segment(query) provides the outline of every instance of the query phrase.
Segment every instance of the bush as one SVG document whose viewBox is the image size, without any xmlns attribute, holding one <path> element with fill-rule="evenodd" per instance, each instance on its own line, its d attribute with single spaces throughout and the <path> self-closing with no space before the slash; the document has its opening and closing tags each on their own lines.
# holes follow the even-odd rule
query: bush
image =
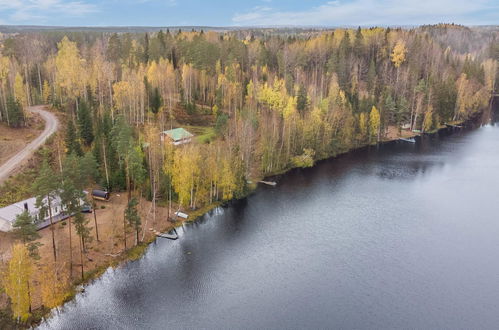
<svg viewBox="0 0 499 330">
<path fill-rule="evenodd" d="M 296 156 L 292 158 L 292 164 L 296 167 L 306 168 L 307 167 L 311 167 L 314 165 L 314 161 L 315 151 L 312 149 L 305 148 L 303 153 L 302 155 Z"/>
</svg>

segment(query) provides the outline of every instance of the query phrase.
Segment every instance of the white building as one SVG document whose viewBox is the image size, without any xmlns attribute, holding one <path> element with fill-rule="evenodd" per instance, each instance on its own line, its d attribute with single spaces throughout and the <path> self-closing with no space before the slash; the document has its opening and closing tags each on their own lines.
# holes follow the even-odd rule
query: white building
<svg viewBox="0 0 499 330">
<path fill-rule="evenodd" d="M 50 218 L 47 211 L 47 215 L 42 219 L 39 218 L 39 210 L 36 206 L 36 198 L 33 197 L 28 199 L 18 202 L 2 208 L 0 208 L 0 231 L 5 232 L 11 231 L 17 216 L 27 210 L 34 219 L 38 229 L 42 229 L 50 225 Z M 51 202 L 52 218 L 53 223 L 66 219 L 71 215 L 65 213 L 61 206 L 61 202 L 59 197 L 55 197 Z"/>
</svg>

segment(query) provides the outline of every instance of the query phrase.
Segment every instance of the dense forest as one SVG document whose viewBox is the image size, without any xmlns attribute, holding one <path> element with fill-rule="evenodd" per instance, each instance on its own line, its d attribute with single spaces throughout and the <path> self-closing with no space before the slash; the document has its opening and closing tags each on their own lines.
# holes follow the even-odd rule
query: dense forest
<svg viewBox="0 0 499 330">
<path fill-rule="evenodd" d="M 31 192 L 41 210 L 51 212 L 50 202 L 59 198 L 63 207 L 72 214 L 80 251 L 82 280 L 86 246 L 92 238 L 87 219 L 80 213 L 83 188 L 99 186 L 110 191 L 127 191 L 127 204 L 123 218 L 125 251 L 127 227 L 136 231 L 135 244 L 140 242 L 141 221 L 136 209 L 142 198 L 171 207 L 173 203 L 188 210 L 244 196 L 253 181 L 296 167 L 310 167 L 317 161 L 360 147 L 395 138 L 403 131 L 420 134 L 436 131 L 443 123 L 460 122 L 473 118 L 487 108 L 498 77 L 499 31 L 492 28 L 471 28 L 449 24 L 441 24 L 410 29 L 372 28 L 316 30 L 256 29 L 221 32 L 205 31 L 165 31 L 141 33 L 116 33 L 93 31 L 49 31 L 0 34 L 0 121 L 13 128 L 25 126 L 31 115 L 27 107 L 37 104 L 49 104 L 63 121 L 63 129 L 44 153 Z M 38 234 L 27 212 L 16 220 L 16 234 L 24 245 L 15 245 L 4 285 L 5 291 L 13 300 L 14 315 L 22 319 L 29 315 L 29 282 L 18 279 L 31 276 L 30 257 L 36 256 Z M 39 280 L 45 307 L 56 307 L 68 296 L 57 280 L 61 275 L 55 270 L 56 274 Z M 192 143 L 179 146 L 161 142 L 161 131 L 183 126 L 196 135 Z M 51 225 L 54 262 L 58 260 L 54 231 Z M 72 277 L 71 224 L 69 220 L 70 273 Z M 21 299 L 13 299 L 20 291 L 28 293 Z M 100 239 L 95 218 L 96 240 Z M 55 271 L 47 268 L 45 274 Z"/>
<path fill-rule="evenodd" d="M 67 36 L 60 31 L 2 35 L 0 64 L 0 119 L 13 127 L 22 126 L 27 116 L 26 107 L 35 104 L 50 104 L 67 116 L 67 129 L 62 148 L 67 154 L 94 159 L 100 170 L 95 179 L 106 189 L 146 192 L 149 198 L 169 196 L 192 208 L 220 199 L 230 199 L 244 194 L 246 181 L 298 166 L 310 166 L 314 161 L 383 139 L 390 127 L 426 132 L 434 130 L 442 123 L 467 119 L 487 107 L 496 78 L 499 43 L 497 31 L 452 25 L 436 25 L 410 29 L 370 28 L 364 29 L 312 31 L 290 34 L 283 30 L 245 30 L 222 33 L 198 31 L 160 31 L 156 33 L 116 34 L 93 32 L 70 32 Z M 201 126 L 199 141 L 182 148 L 161 147 L 158 132 L 187 124 Z"/>
</svg>

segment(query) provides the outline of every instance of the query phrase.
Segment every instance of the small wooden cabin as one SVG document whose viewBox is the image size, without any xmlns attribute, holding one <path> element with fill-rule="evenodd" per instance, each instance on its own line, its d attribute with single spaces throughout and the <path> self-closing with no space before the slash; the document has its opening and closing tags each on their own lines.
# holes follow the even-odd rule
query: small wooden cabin
<svg viewBox="0 0 499 330">
<path fill-rule="evenodd" d="M 92 198 L 96 200 L 108 201 L 110 197 L 110 196 L 109 192 L 101 190 L 94 189 L 93 191 L 92 189 Z"/>
<path fill-rule="evenodd" d="M 175 129 L 164 131 L 161 134 L 161 141 L 168 141 L 174 145 L 176 146 L 179 145 L 183 144 L 190 143 L 192 138 L 194 135 L 189 132 L 183 128 L 175 128 Z"/>
</svg>

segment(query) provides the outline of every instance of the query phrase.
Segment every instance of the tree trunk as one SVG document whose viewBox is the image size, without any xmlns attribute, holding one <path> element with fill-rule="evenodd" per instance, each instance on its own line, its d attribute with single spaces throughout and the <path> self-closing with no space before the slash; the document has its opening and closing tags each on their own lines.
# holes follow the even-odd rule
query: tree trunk
<svg viewBox="0 0 499 330">
<path fill-rule="evenodd" d="M 80 241 L 80 253 L 81 271 L 81 276 L 82 282 L 84 279 L 84 268 L 83 251 L 83 239 L 81 236 Z"/>
<path fill-rule="evenodd" d="M 48 203 L 49 213 L 50 225 L 52 240 L 53 250 L 54 262 L 57 262 L 56 248 L 55 237 L 54 227 L 53 220 L 52 212 L 51 203 L 50 197 L 48 195 L 46 196 Z"/>
<path fill-rule="evenodd" d="M 40 66 L 38 62 L 37 67 L 38 79 L 39 85 L 40 97 L 43 99 L 43 90 L 41 76 Z M 45 104 L 45 100 L 42 101 L 44 101 Z"/>
<path fill-rule="evenodd" d="M 72 241 L 71 224 L 71 218 L 68 218 L 69 237 L 69 257 L 70 275 L 70 280 L 72 277 L 73 270 L 72 257 Z"/>
<path fill-rule="evenodd" d="M 107 190 L 109 190 L 110 186 L 109 181 L 109 174 L 108 170 L 107 161 L 106 150 L 104 141 L 102 141 L 103 153 L 104 164 L 106 177 L 107 186 Z"/>
<path fill-rule="evenodd" d="M 95 224 L 96 238 L 98 242 L 100 241 L 99 238 L 98 227 L 96 213 L 96 204 L 94 200 L 93 205 L 94 221 Z"/>
<path fill-rule="evenodd" d="M 126 218 L 124 213 L 123 219 L 123 223 L 124 239 L 124 249 L 126 252 L 127 247 L 126 236 Z"/>
<path fill-rule="evenodd" d="M 2 95 L 5 111 L 7 123 L 8 126 L 10 126 L 9 113 L 7 105 L 4 83 L 3 82 L 1 83 Z"/>
</svg>

